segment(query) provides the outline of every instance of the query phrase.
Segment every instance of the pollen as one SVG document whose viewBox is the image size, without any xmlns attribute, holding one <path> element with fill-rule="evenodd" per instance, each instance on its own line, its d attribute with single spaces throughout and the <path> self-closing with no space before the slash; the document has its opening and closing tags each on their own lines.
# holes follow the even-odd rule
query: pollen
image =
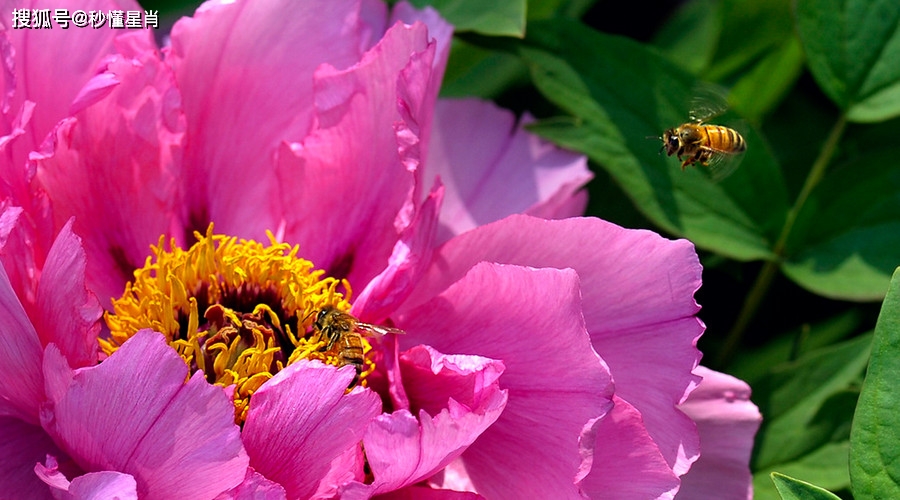
<svg viewBox="0 0 900 500">
<path fill-rule="evenodd" d="M 134 281 L 128 283 L 121 298 L 113 300 L 113 310 L 104 314 L 110 336 L 100 339 L 101 350 L 110 356 L 134 334 L 146 328 L 162 333 L 187 364 L 191 374 L 201 370 L 209 382 L 224 387 L 234 386 L 235 422 L 242 425 L 248 412 L 252 394 L 284 367 L 300 359 L 316 359 L 340 367 L 339 347 L 326 348 L 326 339 L 320 339 L 313 326 L 317 312 L 328 306 L 348 312 L 350 287 L 346 281 L 325 276 L 324 270 L 316 270 L 311 262 L 298 257 L 299 247 L 277 242 L 271 232 L 267 233 L 270 245 L 213 233 L 211 224 L 205 234 L 194 232 L 197 242 L 186 251 L 162 236 L 143 266 L 134 272 Z M 368 360 L 358 383 L 364 385 L 364 378 L 375 366 Z"/>
</svg>

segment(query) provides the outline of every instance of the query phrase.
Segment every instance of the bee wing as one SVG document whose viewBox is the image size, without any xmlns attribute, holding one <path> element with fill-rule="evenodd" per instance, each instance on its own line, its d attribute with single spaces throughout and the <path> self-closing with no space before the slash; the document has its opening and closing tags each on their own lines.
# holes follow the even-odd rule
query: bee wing
<svg viewBox="0 0 900 500">
<path fill-rule="evenodd" d="M 705 168 L 711 180 L 716 183 L 721 181 L 733 173 L 739 166 L 743 157 L 743 152 L 739 153 L 731 153 L 720 151 L 715 151 L 712 155 Z"/>
<path fill-rule="evenodd" d="M 728 109 L 727 100 L 727 91 L 723 88 L 711 83 L 701 82 L 695 86 L 691 102 L 690 113 L 690 117 L 692 121 L 701 122 L 705 122 L 714 118 L 724 113 Z"/>
<path fill-rule="evenodd" d="M 365 323 L 357 323 L 355 328 L 356 332 L 364 336 L 371 337 L 381 337 L 388 334 L 404 334 L 407 332 L 396 328 Z"/>
</svg>

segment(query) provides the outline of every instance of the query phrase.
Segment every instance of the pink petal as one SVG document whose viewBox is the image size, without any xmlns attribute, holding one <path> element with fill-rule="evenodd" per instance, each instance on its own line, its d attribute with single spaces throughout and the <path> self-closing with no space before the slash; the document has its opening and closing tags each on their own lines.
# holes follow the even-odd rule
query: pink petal
<svg viewBox="0 0 900 500">
<path fill-rule="evenodd" d="M 422 486 L 412 486 L 377 496 L 378 500 L 476 500 L 485 498 L 475 493 L 457 491 L 442 489 L 438 489 Z"/>
<path fill-rule="evenodd" d="M 269 480 L 249 467 L 246 477 L 241 484 L 230 490 L 217 496 L 215 500 L 285 500 L 287 497 L 284 489 L 281 485 Z"/>
<path fill-rule="evenodd" d="M 676 407 L 696 384 L 696 376 L 690 373 L 700 359 L 695 344 L 704 327 L 697 318 L 689 317 L 653 325 L 633 328 L 623 328 L 616 334 L 608 333 L 595 340 L 598 352 L 608 364 L 616 382 L 616 394 L 639 410 L 644 424 L 673 470 L 679 475 L 684 474 L 696 459 L 700 451 L 696 425 Z"/>
<path fill-rule="evenodd" d="M 9 30 L 3 30 L 0 34 L 0 86 L 3 90 L 0 93 L 0 111 L 5 115 L 9 114 L 11 100 L 15 98 L 16 83 L 15 68 L 15 50 L 12 45 L 10 38 Z M 0 121 L 3 125 L 8 125 L 8 122 Z"/>
<path fill-rule="evenodd" d="M 5 268 L 10 285 L 30 317 L 37 317 L 36 303 L 37 289 L 41 269 L 46 254 L 39 249 L 36 240 L 35 227 L 30 222 L 28 213 L 20 207 L 7 205 L 6 201 L 0 201 L 0 260 Z"/>
<path fill-rule="evenodd" d="M 113 52 L 114 38 L 129 32 L 122 30 L 73 28 L 67 29 L 17 29 L 7 31 L 15 51 L 16 91 L 18 99 L 27 99 L 37 103 L 38 107 L 33 122 L 38 133 L 33 137 L 32 150 L 36 147 L 51 128 L 67 114 L 70 105 L 85 84 L 94 74 L 103 57 Z M 76 10 L 92 11 L 127 10 L 140 10 L 138 3 L 126 0 L 87 0 L 81 1 L 55 0 L 51 1 L 33 0 L 27 6 L 34 10 L 64 8 L 72 12 Z M 16 7 L 15 3 L 8 3 L 2 10 L 3 19 L 12 19 L 11 8 Z M 152 41 L 152 32 L 142 30 L 141 34 L 147 41 Z M 59 57 L 67 53 L 70 57 Z"/>
<path fill-rule="evenodd" d="M 432 267 L 402 310 L 437 294 L 459 279 L 476 263 L 483 261 L 551 268 L 574 268 L 581 283 L 584 316 L 594 347 L 607 364 L 616 381 L 616 394 L 641 411 L 648 430 L 677 475 L 686 472 L 700 451 L 695 425 L 675 407 L 698 382 L 692 372 L 701 356 L 695 345 L 704 328 L 695 315 L 699 308 L 692 295 L 700 285 L 701 267 L 692 244 L 685 240 L 669 241 L 650 231 L 625 229 L 595 218 L 579 218 L 551 221 L 515 215 L 457 236 L 436 252 Z"/>
<path fill-rule="evenodd" d="M 755 435 L 762 418 L 757 407 L 750 400 L 750 388 L 746 383 L 728 375 L 710 370 L 701 366 L 694 372 L 703 378 L 700 384 L 679 408 L 697 423 L 702 449 L 701 457 L 682 478 L 682 486 L 677 497 L 683 499 L 715 497 L 725 500 L 748 500 L 753 498 L 752 481 L 749 465 Z"/>
<path fill-rule="evenodd" d="M 423 345 L 404 353 L 401 362 L 411 395 L 417 396 L 417 406 L 411 410 L 418 413 L 418 420 L 406 409 L 379 416 L 366 432 L 364 444 L 368 463 L 374 477 L 373 483 L 367 485 L 355 484 L 350 486 L 342 495 L 349 498 L 387 492 L 416 483 L 432 475 L 457 457 L 488 427 L 495 422 L 507 403 L 507 391 L 500 390 L 497 381 L 503 369 L 503 363 L 475 356 L 445 356 Z"/>
<path fill-rule="evenodd" d="M 365 321 L 377 324 L 392 314 L 396 308 L 408 298 L 421 275 L 426 271 L 431 259 L 433 244 L 443 193 L 443 186 L 437 185 L 418 211 L 413 222 L 402 231 L 399 239 L 395 244 L 387 268 L 369 282 L 357 298 L 353 305 L 353 313 Z"/>
<path fill-rule="evenodd" d="M 406 393 L 415 404 L 414 410 L 424 410 L 431 414 L 435 414 L 444 409 L 449 398 L 469 408 L 484 407 L 484 401 L 495 398 L 494 392 L 499 391 L 497 382 L 505 368 L 503 362 L 472 355 L 444 355 L 428 346 L 418 345 L 401 354 L 400 363 Z"/>
<path fill-rule="evenodd" d="M 69 492 L 75 499 L 98 500 L 113 498 L 123 500 L 137 500 L 138 496 L 135 479 L 131 475 L 110 471 L 91 473 L 74 479 L 69 488 Z"/>
<path fill-rule="evenodd" d="M 17 138 L 27 133 L 27 126 L 30 121 L 34 111 L 35 103 L 31 101 L 24 101 L 17 115 L 7 126 L 8 132 L 0 138 L 0 150 L 5 150 Z M 3 185 L 4 190 L 2 192 L 7 196 L 15 197 L 19 194 L 13 188 L 16 184 L 15 178 L 20 177 L 26 174 L 27 170 L 24 165 L 18 165 L 11 162 L 2 162 L 4 169 Z M 0 45 L 0 50 L 9 49 L 7 46 Z M 0 40 L 5 40 L 1 36 Z M 26 177 L 20 180 L 28 179 Z M 4 55 L 0 52 L 0 56 Z"/>
<path fill-rule="evenodd" d="M 443 242 L 456 235 L 515 213 L 529 213 L 547 218 L 553 218 L 580 215 L 572 210 L 583 209 L 583 196 L 572 206 L 571 199 L 592 177 L 585 156 L 562 150 L 525 131 L 524 126 L 529 117 L 518 122 L 511 112 L 498 108 L 491 102 L 474 99 L 452 100 L 438 100 L 425 180 L 438 174 L 447 187 L 446 203 L 441 215 L 441 230 L 438 241 Z"/>
<path fill-rule="evenodd" d="M 281 208 L 274 194 L 278 189 L 271 162 L 280 143 L 285 140 L 300 140 L 313 125 L 313 74 L 322 63 L 343 69 L 355 63 L 367 45 L 366 28 L 358 19 L 358 0 L 326 0 L 297 3 L 290 0 L 265 2 L 207 2 L 200 7 L 193 18 L 182 18 L 173 28 L 167 60 L 173 67 L 182 93 L 188 124 L 185 158 L 188 199 L 192 229 L 204 229 L 209 221 L 215 221 L 218 231 L 250 238 L 265 239 L 264 229 L 276 229 Z M 252 172 L 253 182 L 246 182 L 248 174 Z M 291 198 L 289 207 L 293 207 L 297 200 Z"/>
<path fill-rule="evenodd" d="M 0 154 L 6 157 L 8 161 L 0 161 L 0 259 L 5 263 L 12 283 L 29 314 L 33 313 L 37 278 L 55 234 L 49 200 L 45 192 L 33 181 L 34 171 L 33 166 L 11 160 L 13 154 L 10 148 L 14 144 L 23 142 L 20 138 L 26 134 L 34 107 L 34 102 L 25 101 L 11 125 L 11 130 L 0 138 Z M 4 40 L 5 33 L 0 32 L 0 41 Z"/>
<path fill-rule="evenodd" d="M 402 345 L 417 343 L 430 345 L 441 352 L 475 354 L 503 361 L 506 368 L 499 385 L 509 391 L 509 402 L 503 414 L 463 455 L 463 461 L 478 492 L 490 498 L 499 496 L 549 498 L 563 498 L 577 496 L 574 479 L 589 451 L 580 448 L 579 439 L 585 426 L 611 408 L 612 382 L 606 367 L 591 347 L 581 314 L 582 303 L 578 277 L 572 270 L 540 269 L 482 263 L 471 268 L 468 273 L 433 299 L 401 316 L 397 324 L 408 332 L 398 338 Z"/>
<path fill-rule="evenodd" d="M 0 316 L 0 322 L 6 322 L 0 345 L 1 370 L 12 369 L 16 379 L 22 378 L 25 382 L 7 385 L 0 400 L 0 414 L 10 414 L 32 423 L 38 423 L 38 405 L 43 396 L 43 378 L 40 370 L 42 346 L 52 342 L 58 342 L 74 365 L 96 364 L 98 322 L 101 312 L 96 300 L 84 287 L 84 255 L 79 238 L 72 234 L 70 224 L 66 225 L 57 237 L 38 280 L 36 269 L 28 269 L 34 262 L 27 259 L 32 255 L 28 248 L 29 235 L 23 235 L 27 230 L 27 221 L 20 209 L 9 209 L 0 214 L 0 253 L 11 252 L 2 258 L 17 272 L 16 278 L 32 297 L 27 311 L 19 301 L 7 274 L 3 273 L 0 295 L 5 313 Z"/>
<path fill-rule="evenodd" d="M 318 362 L 299 361 L 287 367 L 266 383 L 254 394 L 243 432 L 243 439 L 253 468 L 265 477 L 282 485 L 289 498 L 306 498 L 315 493 L 320 481 L 328 472 L 332 461 L 348 449 L 357 447 L 367 424 L 382 410 L 379 396 L 368 389 L 356 388 L 348 394 L 344 393 L 354 376 L 352 366 L 337 370 Z"/>
<path fill-rule="evenodd" d="M 397 236 L 410 221 L 400 212 L 416 186 L 414 172 L 419 162 L 417 142 L 411 116 L 420 116 L 429 106 L 427 102 L 410 102 L 403 98 L 412 95 L 423 95 L 432 77 L 435 42 L 430 42 L 424 25 L 405 26 L 398 24 L 390 28 L 381 41 L 365 55 L 360 63 L 344 71 L 325 65 L 316 72 L 316 98 L 317 126 L 302 143 L 284 147 L 279 152 L 278 176 L 284 189 L 284 204 L 293 208 L 286 212 L 285 241 L 300 243 L 306 257 L 335 276 L 346 276 L 353 283 L 366 283 L 383 270 Z"/>
<path fill-rule="evenodd" d="M 8 415 L 32 424 L 38 423 L 38 406 L 43 397 L 43 378 L 40 370 L 41 358 L 41 346 L 37 334 L 22 305 L 16 296 L 3 265 L 0 263 L 0 329 L 3 333 L 0 337 L 0 380 L 9 381 L 0 385 L 0 415 Z"/>
<path fill-rule="evenodd" d="M 365 42 L 362 45 L 363 50 L 367 50 L 374 46 L 383 35 L 389 24 L 388 13 L 388 6 L 383 0 L 361 0 L 359 3 L 359 12 L 358 14 L 364 28 L 360 34 Z"/>
<path fill-rule="evenodd" d="M 415 483 L 429 477 L 461 453 L 489 426 L 495 422 L 506 403 L 506 392 L 497 390 L 496 384 L 480 407 L 469 408 L 449 398 L 446 408 L 433 417 L 424 409 L 419 411 L 417 419 L 405 409 L 379 416 L 369 427 L 364 438 L 367 459 L 375 479 L 372 484 L 351 483 L 342 493 L 342 498 L 367 498 L 373 494 L 386 492 Z"/>
<path fill-rule="evenodd" d="M 399 87 L 401 99 L 400 111 L 403 118 L 401 128 L 406 128 L 418 138 L 418 149 L 416 156 L 423 165 L 428 165 L 428 149 L 431 139 L 436 101 L 443 78 L 450 50 L 453 33 L 453 26 L 443 19 L 436 10 L 428 6 L 420 10 L 413 8 L 406 0 L 395 4 L 391 13 L 391 24 L 400 21 L 408 25 L 422 23 L 426 25 L 429 37 L 435 45 L 435 51 L 432 63 L 432 71 L 430 79 L 419 78 L 407 70 L 401 76 L 401 83 Z M 427 185 L 432 182 L 432 178 L 419 175 L 418 179 Z"/>
<path fill-rule="evenodd" d="M 52 247 L 41 275 L 38 291 L 37 304 L 39 315 L 36 319 L 36 327 L 43 346 L 54 342 L 67 360 L 70 366 L 79 367 L 96 365 L 98 358 L 98 346 L 97 339 L 101 326 L 99 322 L 102 312 L 96 298 L 85 286 L 85 253 L 81 245 L 81 239 L 72 232 L 71 219 L 61 230 Z"/>
<path fill-rule="evenodd" d="M 137 486 L 134 478 L 130 475 L 112 471 L 102 471 L 82 475 L 73 479 L 65 488 L 55 488 L 59 492 L 67 492 L 61 498 L 76 500 L 101 500 L 108 499 L 127 500 L 138 500 Z"/>
<path fill-rule="evenodd" d="M 10 81 L 8 73 L 4 77 L 5 86 L 15 85 L 15 95 L 9 103 L 10 112 L 18 114 L 26 99 L 36 104 L 33 116 L 23 140 L 12 145 L 11 168 L 16 170 L 24 167 L 29 152 L 37 149 L 47 135 L 59 121 L 69 114 L 70 106 L 83 87 L 95 74 L 104 57 L 114 51 L 113 42 L 118 35 L 140 36 L 152 44 L 152 34 L 148 29 L 131 34 L 124 30 L 77 28 L 71 26 L 67 30 L 55 25 L 53 29 L 15 29 L 6 31 L 14 51 L 14 80 Z M 141 10 L 136 2 L 128 0 L 33 0 L 26 6 L 31 9 L 62 9 L 106 12 L 110 10 Z M 12 20 L 12 8 L 23 7 L 19 2 L 6 2 L 0 10 L 4 20 Z M 28 185 L 21 174 L 17 174 L 18 193 L 22 201 Z M 8 118 L 3 133 L 8 134 Z"/>
<path fill-rule="evenodd" d="M 5 492 L 16 492 L 18 499 L 25 500 L 50 498 L 49 490 L 34 472 L 35 464 L 44 461 L 47 455 L 57 455 L 62 454 L 47 434 L 41 428 L 11 417 L 0 417 L 0 484 Z"/>
<path fill-rule="evenodd" d="M 58 490 L 65 493 L 71 483 L 63 472 L 59 468 L 58 464 L 55 457 L 51 455 L 46 455 L 46 465 L 41 463 L 36 463 L 33 467 L 33 474 L 53 490 Z"/>
<path fill-rule="evenodd" d="M 80 92 L 75 98 L 70 109 L 70 114 L 74 115 L 90 105 L 106 97 L 121 83 L 119 79 L 115 74 L 109 73 L 102 73 L 95 76 L 87 82 Z"/>
<path fill-rule="evenodd" d="M 679 486 L 679 479 L 669 466 L 641 421 L 641 414 L 631 405 L 616 396 L 614 409 L 604 418 L 598 421 L 592 430 L 596 441 L 593 458 L 593 467 L 588 475 L 580 484 L 583 491 L 591 498 L 613 498 L 622 500 L 655 498 L 662 499 L 672 499 Z M 708 498 L 719 498 L 714 495 Z"/>
<path fill-rule="evenodd" d="M 87 472 L 110 470 L 134 475 L 141 497 L 173 498 L 210 498 L 241 483 L 249 460 L 241 446 L 239 429 L 233 422 L 233 404 L 219 387 L 208 385 L 201 373 L 195 375 L 186 383 L 187 366 L 158 333 L 144 330 L 134 336 L 104 362 L 94 367 L 72 371 L 53 344 L 45 351 L 44 370 L 48 401 L 41 414 L 42 425 L 60 446 Z"/>
<path fill-rule="evenodd" d="M 439 75 L 443 78 L 443 72 L 450 49 L 454 28 L 447 20 L 442 17 L 439 12 L 430 6 L 426 6 L 422 9 L 416 9 L 407 1 L 399 1 L 392 7 L 389 24 L 393 24 L 399 21 L 409 25 L 419 22 L 423 23 L 427 26 L 429 34 L 438 44 L 438 57 L 435 63 L 435 71 L 440 71 Z"/>
<path fill-rule="evenodd" d="M 348 483 L 359 480 L 365 477 L 365 457 L 361 446 L 356 446 L 348 448 L 340 455 L 331 462 L 329 471 L 321 479 L 317 491 L 311 498 L 316 499 L 331 499 L 335 497 L 335 493 Z"/>
<path fill-rule="evenodd" d="M 183 125 L 178 109 L 178 97 L 172 76 L 152 48 L 130 43 L 141 40 L 127 37 L 118 41 L 123 55 L 107 59 L 106 74 L 120 82 L 109 95 L 87 107 L 74 117 L 61 122 L 40 153 L 31 154 L 37 168 L 38 179 L 52 199 L 57 228 L 75 216 L 74 231 L 85 237 L 85 248 L 88 258 L 89 285 L 104 306 L 109 307 L 111 298 L 122 295 L 125 282 L 133 279 L 133 270 L 143 265 L 152 244 L 156 244 L 160 234 L 180 235 L 182 231 L 178 222 L 180 206 L 176 169 Z"/>
<path fill-rule="evenodd" d="M 585 320 L 592 336 L 642 325 L 650 325 L 674 319 L 694 316 L 699 308 L 692 296 L 700 284 L 700 266 L 692 244 L 686 240 L 668 240 L 650 231 L 626 229 L 596 218 L 577 218 L 549 221 L 523 215 L 513 215 L 504 219 L 456 237 L 441 248 L 435 257 L 435 263 L 416 291 L 411 305 L 428 300 L 462 277 L 476 263 L 484 261 L 540 267 L 573 268 L 578 272 L 584 294 Z M 660 282 L 659 287 L 646 285 Z"/>
</svg>

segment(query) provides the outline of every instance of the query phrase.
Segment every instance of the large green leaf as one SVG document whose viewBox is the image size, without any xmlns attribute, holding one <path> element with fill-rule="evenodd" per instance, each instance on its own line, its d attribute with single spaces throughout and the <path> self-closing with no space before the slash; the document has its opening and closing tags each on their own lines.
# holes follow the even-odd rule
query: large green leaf
<svg viewBox="0 0 900 500">
<path fill-rule="evenodd" d="M 847 465 L 849 453 L 849 440 L 835 443 L 829 443 L 794 461 L 781 464 L 775 467 L 755 472 L 753 476 L 754 500 L 776 500 L 781 498 L 771 478 L 771 473 L 776 472 L 793 477 L 798 477 L 827 489 L 835 491 L 848 489 L 850 485 L 850 479 Z"/>
<path fill-rule="evenodd" d="M 900 12 L 900 3 L 896 0 L 798 0 L 796 4 L 798 29 L 812 73 L 826 94 L 846 113 L 849 120 L 864 122 L 881 121 L 900 114 Z"/>
<path fill-rule="evenodd" d="M 749 347 L 742 349 L 741 353 L 727 368 L 728 373 L 745 381 L 755 388 L 758 381 L 768 376 L 770 368 L 803 356 L 812 351 L 847 338 L 851 333 L 858 332 L 862 319 L 862 313 L 856 309 L 850 309 L 842 313 L 812 325 L 806 324 L 802 327 L 780 334 L 758 347 Z M 765 481 L 770 481 L 766 476 Z"/>
<path fill-rule="evenodd" d="M 736 111 L 756 124 L 782 100 L 802 72 L 804 58 L 799 41 L 793 34 L 789 0 L 693 0 L 680 7 L 654 38 L 654 45 L 674 63 L 696 75 L 715 80 L 733 82 L 733 89 L 729 101 Z"/>
<path fill-rule="evenodd" d="M 784 52 L 787 42 L 793 38 L 791 13 L 789 0 L 694 0 L 685 3 L 674 13 L 654 37 L 653 44 L 673 62 L 697 75 L 716 81 L 735 81 L 737 76 L 773 57 L 773 53 Z M 782 78 L 781 74 L 775 72 L 765 75 L 774 79 Z"/>
<path fill-rule="evenodd" d="M 816 293 L 830 297 L 854 300 L 880 300 L 886 291 L 893 271 L 900 263 L 900 164 L 897 160 L 900 148 L 884 148 L 856 158 L 825 178 L 811 194 L 798 217 L 788 248 L 788 257 L 783 266 L 784 273 L 798 283 Z"/>
<path fill-rule="evenodd" d="M 528 0 L 527 5 L 527 17 L 528 21 L 540 19 L 545 19 L 560 16 L 574 18 L 581 18 L 591 7 L 598 0 Z"/>
<path fill-rule="evenodd" d="M 457 31 L 471 31 L 487 35 L 522 37 L 525 32 L 526 8 L 526 0 L 505 0 L 501 2 L 486 2 L 479 0 L 411 0 L 412 4 L 420 8 L 429 5 L 435 8 L 450 22 L 454 25 Z"/>
<path fill-rule="evenodd" d="M 877 322 L 868 369 L 854 418 L 851 433 L 850 472 L 854 497 L 860 500 L 900 498 L 900 393 L 896 379 L 900 373 L 900 291 L 900 268 L 894 273 Z"/>
<path fill-rule="evenodd" d="M 722 28 L 722 2 L 711 0 L 693 0 L 684 4 L 673 14 L 662 28 L 654 36 L 653 43 L 669 60 L 695 75 L 707 70 L 715 54 Z"/>
<path fill-rule="evenodd" d="M 840 500 L 839 497 L 822 488 L 806 482 L 775 472 L 771 476 L 774 483 L 783 500 Z"/>
<path fill-rule="evenodd" d="M 456 37 L 452 44 L 451 54 L 449 58 L 440 91 L 442 97 L 468 97 L 475 96 L 487 99 L 495 99 L 511 86 L 521 82 L 528 83 L 528 71 L 519 58 L 506 52 L 488 50 L 469 43 Z"/>
<path fill-rule="evenodd" d="M 733 88 L 730 101 L 736 110 L 751 120 L 757 122 L 765 115 L 774 109 L 777 104 L 782 100 L 799 77 L 803 67 L 803 54 L 798 40 L 793 37 L 789 37 L 780 44 L 774 47 L 744 75 L 737 80 Z"/>
<path fill-rule="evenodd" d="M 821 95 L 812 96 L 800 86 L 795 86 L 785 99 L 763 123 L 763 130 L 776 156 L 780 161 L 788 190 L 794 200 L 801 190 L 809 175 L 811 167 L 821 153 L 823 143 L 840 117 L 839 113 L 834 107 L 823 104 Z M 838 152 L 843 150 L 843 142 Z"/>
<path fill-rule="evenodd" d="M 677 160 L 659 154 L 660 146 L 657 138 L 663 130 L 687 121 L 692 97 L 697 85 L 692 77 L 646 47 L 627 39 L 601 34 L 574 22 L 559 19 L 532 23 L 525 43 L 517 51 L 531 68 L 535 84 L 544 95 L 573 116 L 540 122 L 532 127 L 533 131 L 568 148 L 584 152 L 609 172 L 645 216 L 669 232 L 690 238 L 696 245 L 741 260 L 771 258 L 771 246 L 783 221 L 787 209 L 786 192 L 781 174 L 764 141 L 751 128 L 745 132 L 748 150 L 738 171 L 720 183 L 714 183 L 696 167 L 682 171 Z"/>
<path fill-rule="evenodd" d="M 754 469 L 776 468 L 781 464 L 793 461 L 828 443 L 847 439 L 857 395 L 854 389 L 868 360 L 871 336 L 867 335 L 837 345 L 815 351 L 793 362 L 774 367 L 769 376 L 758 383 L 754 388 L 754 399 L 766 419 L 757 437 L 754 463 Z"/>
<path fill-rule="evenodd" d="M 769 53 L 781 46 L 793 36 L 790 0 L 723 0 L 721 9 L 722 23 L 721 35 L 712 61 L 705 77 L 718 81 L 728 79 L 753 65 Z"/>
</svg>

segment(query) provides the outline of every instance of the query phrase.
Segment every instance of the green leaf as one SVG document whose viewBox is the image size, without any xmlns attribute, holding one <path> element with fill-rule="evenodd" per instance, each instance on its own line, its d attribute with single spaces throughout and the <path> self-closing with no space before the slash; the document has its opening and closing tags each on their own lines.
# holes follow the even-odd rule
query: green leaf
<svg viewBox="0 0 900 500">
<path fill-rule="evenodd" d="M 796 85 L 786 98 L 763 123 L 763 130 L 776 156 L 781 162 L 788 190 L 795 198 L 801 190 L 810 172 L 811 167 L 822 152 L 823 143 L 835 125 L 840 119 L 839 111 L 831 106 L 823 105 L 822 97 L 805 90 Z M 842 140 L 839 151 L 843 151 L 845 145 Z"/>
<path fill-rule="evenodd" d="M 844 490 L 849 488 L 850 484 L 849 472 L 847 467 L 849 452 L 849 440 L 836 443 L 829 443 L 819 448 L 795 461 L 781 464 L 773 468 L 768 468 L 762 471 L 755 472 L 753 476 L 754 500 L 776 500 L 781 498 L 771 478 L 771 473 L 776 472 L 793 477 L 803 477 L 808 481 L 830 490 Z"/>
<path fill-rule="evenodd" d="M 779 464 L 794 461 L 827 443 L 847 439 L 857 395 L 854 389 L 868 360 L 871 336 L 867 335 L 826 348 L 815 351 L 793 362 L 780 365 L 754 387 L 754 401 L 759 405 L 761 413 L 766 417 L 763 426 L 757 436 L 757 446 L 754 462 L 755 469 L 776 468 Z"/>
<path fill-rule="evenodd" d="M 788 41 L 792 39 L 792 21 L 789 0 L 693 0 L 682 5 L 658 32 L 653 41 L 654 45 L 673 62 L 692 73 L 714 81 L 734 81 L 736 76 L 773 57 L 773 53 L 783 52 Z M 774 79 L 783 75 L 769 74 Z"/>
<path fill-rule="evenodd" d="M 527 7 L 527 17 L 528 21 L 540 19 L 546 19 L 558 16 L 577 18 L 581 18 L 597 0 L 528 0 Z"/>
<path fill-rule="evenodd" d="M 722 4 L 722 21 L 721 36 L 712 62 L 704 73 L 705 77 L 715 81 L 726 80 L 750 67 L 770 52 L 783 46 L 785 42 L 793 36 L 793 21 L 790 8 L 791 0 L 724 0 Z"/>
<path fill-rule="evenodd" d="M 728 373 L 747 382 L 751 387 L 755 387 L 758 381 L 766 377 L 772 367 L 793 360 L 810 352 L 841 340 L 858 331 L 862 320 L 862 313 L 856 309 L 851 309 L 813 325 L 806 324 L 801 327 L 777 336 L 759 347 L 747 347 L 727 368 Z"/>
<path fill-rule="evenodd" d="M 601 34 L 574 22 L 558 20 L 531 23 L 525 44 L 519 46 L 518 52 L 530 67 L 535 84 L 543 95 L 573 116 L 540 122 L 530 129 L 565 147 L 584 152 L 609 172 L 645 216 L 667 231 L 691 239 L 696 245 L 739 260 L 772 258 L 770 249 L 787 212 L 786 192 L 781 174 L 764 141 L 751 129 L 744 134 L 749 147 L 738 170 L 719 184 L 714 183 L 696 167 L 682 171 L 677 160 L 659 154 L 660 146 L 657 138 L 664 129 L 679 125 L 688 119 L 690 102 L 696 83 L 690 76 L 644 46 L 627 39 Z M 727 125 L 728 116 L 722 118 Z"/>
<path fill-rule="evenodd" d="M 900 118 L 896 118 L 879 123 L 851 126 L 847 128 L 841 140 L 839 155 L 836 159 L 835 164 L 839 164 L 856 158 L 870 152 L 888 147 L 895 151 L 895 158 L 900 155 L 900 147 L 896 146 L 897 132 L 900 128 Z"/>
<path fill-rule="evenodd" d="M 505 0 L 501 2 L 486 2 L 479 0 L 411 0 L 412 4 L 419 8 L 429 5 L 435 8 L 450 22 L 455 26 L 456 31 L 471 31 L 487 35 L 521 37 L 525 35 L 526 5 L 526 0 Z"/>
<path fill-rule="evenodd" d="M 840 500 L 840 498 L 832 493 L 824 489 L 806 482 L 775 472 L 772 472 L 771 477 L 783 500 Z"/>
<path fill-rule="evenodd" d="M 782 100 L 799 77 L 803 67 L 803 55 L 798 39 L 790 37 L 767 53 L 755 66 L 738 80 L 733 87 L 730 101 L 736 111 L 756 123 L 766 114 L 773 110 L 778 103 Z"/>
<path fill-rule="evenodd" d="M 454 38 L 451 51 L 440 92 L 442 97 L 466 97 L 475 96 L 487 99 L 495 99 L 510 87 L 520 82 L 528 82 L 528 71 L 519 58 L 504 52 L 488 50 L 472 44 L 458 38 Z"/>
<path fill-rule="evenodd" d="M 828 176 L 815 188 L 798 216 L 787 251 L 788 257 L 783 266 L 785 274 L 802 286 L 818 294 L 834 298 L 854 300 L 881 300 L 888 287 L 891 274 L 900 261 L 900 165 L 897 161 L 898 148 L 884 148 L 856 158 Z"/>
<path fill-rule="evenodd" d="M 710 0 L 696 0 L 683 4 L 669 19 L 654 37 L 653 43 L 669 60 L 695 75 L 705 71 L 711 63 L 717 47 L 722 28 L 722 2 Z"/>
<path fill-rule="evenodd" d="M 811 71 L 824 92 L 846 113 L 849 120 L 863 122 L 879 121 L 900 115 L 900 50 L 900 3 L 895 0 L 798 0 L 796 4 L 797 16 L 797 28 L 804 46 Z"/>
<path fill-rule="evenodd" d="M 854 496 L 858 499 L 877 499 L 900 498 L 900 404 L 900 392 L 897 385 L 897 377 L 900 372 L 900 359 L 897 355 L 900 350 L 900 268 L 893 276 L 876 325 L 871 357 L 851 430 L 850 473 Z"/>
<path fill-rule="evenodd" d="M 729 102 L 737 112 L 756 124 L 780 102 L 801 73 L 804 59 L 799 41 L 793 34 L 790 6 L 787 0 L 696 0 L 686 3 L 673 14 L 654 38 L 653 44 L 673 62 L 691 73 L 710 80 L 734 82 Z"/>
</svg>

